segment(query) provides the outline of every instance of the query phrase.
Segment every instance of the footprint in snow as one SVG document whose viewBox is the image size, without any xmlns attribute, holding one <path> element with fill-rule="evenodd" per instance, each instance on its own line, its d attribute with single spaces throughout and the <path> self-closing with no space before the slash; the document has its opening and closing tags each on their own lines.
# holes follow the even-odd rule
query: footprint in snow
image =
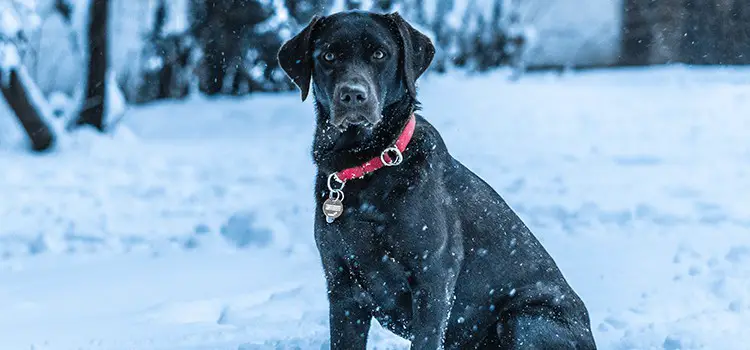
<svg viewBox="0 0 750 350">
<path fill-rule="evenodd" d="M 225 224 L 220 227 L 220 233 L 227 241 L 239 248 L 244 248 L 252 246 L 260 247 L 264 247 L 271 243 L 272 237 L 271 232 L 267 229 L 259 226 L 256 214 L 252 212 L 239 212 L 232 215 Z"/>
</svg>

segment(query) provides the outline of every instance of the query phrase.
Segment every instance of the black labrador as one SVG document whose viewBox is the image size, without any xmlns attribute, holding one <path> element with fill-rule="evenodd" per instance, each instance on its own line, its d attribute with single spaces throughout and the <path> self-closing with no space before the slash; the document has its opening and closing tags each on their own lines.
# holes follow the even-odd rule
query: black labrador
<svg viewBox="0 0 750 350">
<path fill-rule="evenodd" d="M 303 101 L 307 97 L 312 80 L 317 122 L 312 154 L 317 167 L 315 237 L 324 268 L 330 304 L 330 332 L 332 349 L 365 349 L 372 318 L 391 331 L 410 340 L 412 349 L 596 349 L 586 307 L 561 274 L 555 262 L 514 212 L 490 186 L 451 156 L 438 132 L 427 120 L 413 114 L 418 108 L 415 83 L 433 60 L 434 48 L 430 39 L 407 23 L 398 13 L 382 14 L 354 11 L 313 18 L 307 27 L 283 45 L 278 54 L 280 65 L 301 91 Z M 360 169 L 356 179 L 341 179 L 342 169 Z M 413 117 L 416 121 L 411 138 L 404 135 Z M 393 146 L 404 136 L 409 144 L 402 150 Z"/>
</svg>

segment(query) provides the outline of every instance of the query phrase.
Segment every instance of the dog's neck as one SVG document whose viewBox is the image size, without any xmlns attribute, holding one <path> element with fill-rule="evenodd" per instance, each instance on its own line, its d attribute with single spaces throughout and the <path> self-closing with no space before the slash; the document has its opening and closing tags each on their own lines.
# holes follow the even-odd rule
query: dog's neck
<svg viewBox="0 0 750 350">
<path fill-rule="evenodd" d="M 407 96 L 386 107 L 383 112 L 383 119 L 369 131 L 362 128 L 351 127 L 343 132 L 329 123 L 330 117 L 328 110 L 316 102 L 316 109 L 317 125 L 313 147 L 313 159 L 319 170 L 328 173 L 359 165 L 379 155 L 386 148 L 392 146 L 402 131 L 410 116 L 417 108 L 417 102 Z"/>
</svg>

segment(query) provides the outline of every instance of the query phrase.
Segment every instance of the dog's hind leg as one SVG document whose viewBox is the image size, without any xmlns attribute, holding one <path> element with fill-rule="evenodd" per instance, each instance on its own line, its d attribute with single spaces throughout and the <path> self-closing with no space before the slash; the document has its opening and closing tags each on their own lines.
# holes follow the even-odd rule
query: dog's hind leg
<svg viewBox="0 0 750 350">
<path fill-rule="evenodd" d="M 561 318 L 552 310 L 543 306 L 530 306 L 529 308 L 517 313 L 511 314 L 498 324 L 497 331 L 502 344 L 500 349 L 517 350 L 595 350 L 596 346 L 588 326 L 575 319 L 566 320 Z"/>
</svg>

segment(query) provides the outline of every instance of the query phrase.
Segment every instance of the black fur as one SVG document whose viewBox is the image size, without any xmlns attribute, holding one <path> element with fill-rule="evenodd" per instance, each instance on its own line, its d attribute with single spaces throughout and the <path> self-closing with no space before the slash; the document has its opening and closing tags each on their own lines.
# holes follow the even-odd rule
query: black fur
<svg viewBox="0 0 750 350">
<path fill-rule="evenodd" d="M 364 12 L 348 12 L 313 19 L 307 28 L 284 45 L 279 54 L 280 65 L 298 85 L 305 99 L 312 78 L 317 120 L 312 156 L 317 166 L 315 236 L 327 280 L 330 309 L 331 348 L 336 349 L 365 349 L 372 317 L 393 332 L 412 341 L 412 349 L 596 349 L 586 307 L 566 281 L 551 257 L 503 199 L 487 184 L 451 156 L 437 130 L 419 115 L 415 132 L 399 166 L 383 168 L 363 178 L 346 182 L 345 214 L 332 223 L 327 223 L 321 208 L 327 196 L 327 175 L 378 156 L 383 149 L 392 145 L 417 106 L 415 82 L 431 63 L 434 51 L 431 41 L 396 14 L 383 15 Z M 340 87 L 354 84 L 368 93 L 361 106 L 349 107 L 349 99 L 339 97 Z M 377 49 L 387 56 L 381 59 Z"/>
</svg>

